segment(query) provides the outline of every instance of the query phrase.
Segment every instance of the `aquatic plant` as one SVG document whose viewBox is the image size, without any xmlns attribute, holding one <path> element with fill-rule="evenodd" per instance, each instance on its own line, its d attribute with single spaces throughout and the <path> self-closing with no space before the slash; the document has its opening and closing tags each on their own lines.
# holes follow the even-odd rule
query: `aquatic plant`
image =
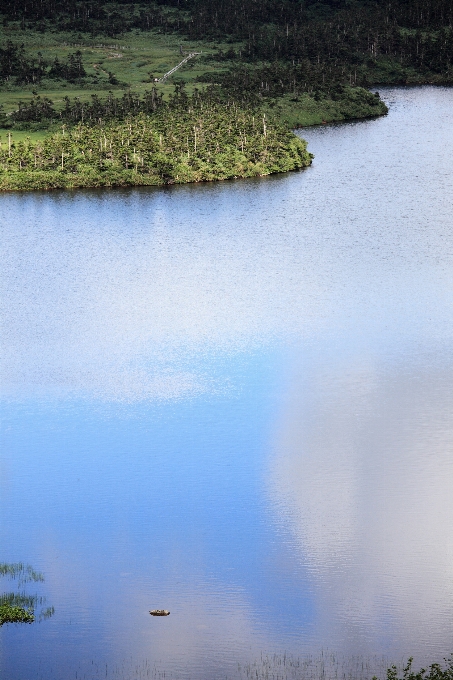
<svg viewBox="0 0 453 680">
<path fill-rule="evenodd" d="M 42 596 L 34 595 L 28 595 L 23 591 L 21 592 L 7 592 L 0 594 L 0 626 L 6 623 L 32 623 L 36 620 L 34 611 L 36 606 L 45 604 L 46 598 Z M 0 563 L 0 577 L 6 577 L 13 581 L 17 581 L 17 589 L 22 588 L 26 583 L 35 582 L 44 582 L 44 577 L 41 573 L 36 571 L 29 565 L 25 565 L 22 563 Z M 54 607 L 48 607 L 40 611 L 40 620 L 48 618 L 54 614 Z"/>
<path fill-rule="evenodd" d="M 44 577 L 41 573 L 37 572 L 29 565 L 25 565 L 22 563 L 0 563 L 0 577 L 7 576 L 14 580 L 18 579 L 18 584 L 19 586 L 29 582 L 40 582 L 44 581 Z"/>
<path fill-rule="evenodd" d="M 25 608 L 18 606 L 13 606 L 7 603 L 0 605 L 0 627 L 5 623 L 33 623 L 35 619 L 33 611 L 27 610 Z"/>
<path fill-rule="evenodd" d="M 451 660 L 446 660 L 446 668 L 434 663 L 428 670 L 422 669 L 416 672 L 412 670 L 412 658 L 400 673 L 395 666 L 388 667 L 388 662 L 381 656 L 343 655 L 323 649 L 320 653 L 297 656 L 287 653 L 263 654 L 253 662 L 237 663 L 236 668 L 225 669 L 221 676 L 228 680 L 368 680 L 377 678 L 372 674 L 378 672 L 380 676 L 398 680 L 452 680 Z M 134 680 L 142 680 L 153 678 L 170 680 L 177 677 L 171 670 L 149 659 L 138 660 L 132 659 L 125 659 L 117 665 L 107 666 L 91 661 L 90 678 L 134 678 Z"/>
<path fill-rule="evenodd" d="M 453 655 L 446 659 L 444 659 L 445 664 L 443 668 L 439 663 L 432 663 L 427 669 L 423 668 L 417 671 L 413 670 L 412 666 L 413 662 L 413 657 L 409 657 L 407 664 L 403 668 L 401 673 L 395 665 L 393 665 L 387 669 L 387 680 L 453 680 Z M 373 680 L 377 680 L 377 678 L 373 676 Z"/>
</svg>

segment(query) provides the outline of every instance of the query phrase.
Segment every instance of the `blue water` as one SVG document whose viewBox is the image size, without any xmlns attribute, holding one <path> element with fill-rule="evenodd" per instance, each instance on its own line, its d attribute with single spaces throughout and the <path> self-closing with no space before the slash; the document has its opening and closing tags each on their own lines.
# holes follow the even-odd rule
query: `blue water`
<svg viewBox="0 0 453 680">
<path fill-rule="evenodd" d="M 157 189 L 4 194 L 0 199 L 2 234 L 2 347 L 1 560 L 30 563 L 45 574 L 44 584 L 27 584 L 27 592 L 44 594 L 55 615 L 34 624 L 1 628 L 1 670 L 7 680 L 94 678 L 246 678 L 256 669 L 285 677 L 365 677 L 413 654 L 419 663 L 439 661 L 453 650 L 453 432 L 452 423 L 453 235 L 453 90 L 427 87 L 384 91 L 391 113 L 377 120 L 303 130 L 316 161 L 306 171 L 262 179 Z M 167 619 L 148 616 L 153 607 L 172 611 Z"/>
</svg>

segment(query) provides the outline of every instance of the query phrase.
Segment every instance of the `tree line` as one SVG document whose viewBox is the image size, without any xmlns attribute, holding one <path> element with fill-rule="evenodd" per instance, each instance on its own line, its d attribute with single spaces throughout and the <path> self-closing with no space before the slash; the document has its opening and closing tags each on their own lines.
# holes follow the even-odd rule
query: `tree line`
<svg viewBox="0 0 453 680">
<path fill-rule="evenodd" d="M 57 29 L 93 34 L 119 35 L 133 29 L 144 30 L 157 29 L 164 32 L 177 32 L 192 39 L 232 41 L 240 43 L 240 47 L 216 53 L 217 59 L 230 63 L 232 81 L 238 64 L 261 65 L 268 63 L 283 63 L 287 72 L 293 69 L 292 76 L 280 78 L 288 92 L 294 91 L 294 82 L 302 82 L 299 76 L 301 69 L 317 80 L 311 83 L 316 87 L 334 79 L 336 83 L 365 86 L 378 83 L 436 82 L 453 83 L 453 3 L 449 0 L 325 0 L 182 0 L 160 0 L 132 3 L 122 0 L 112 3 L 99 0 L 3 0 L 1 10 L 4 22 L 20 21 L 23 26 L 43 30 Z M 38 58 L 26 68 L 17 67 L 19 80 L 26 71 L 29 83 L 42 76 L 42 65 Z M 46 66 L 49 77 L 57 77 L 57 72 L 67 79 L 78 77 L 73 63 L 64 66 Z"/>
<path fill-rule="evenodd" d="M 40 142 L 14 142 L 10 132 L 0 143 L 0 189 L 16 189 L 79 186 L 105 186 L 135 184 L 166 184 L 256 176 L 297 169 L 309 165 L 312 157 L 306 150 L 306 143 L 283 126 L 267 118 L 262 111 L 238 106 L 234 101 L 216 101 L 202 94 L 188 99 L 184 92 L 179 92 L 168 102 L 161 103 L 152 114 L 141 113 L 124 119 L 101 120 L 95 124 L 82 123 L 66 128 Z"/>
<path fill-rule="evenodd" d="M 329 20 L 339 12 L 347 12 L 352 18 L 357 8 L 372 12 L 379 11 L 387 23 L 417 29 L 453 26 L 453 8 L 450 0 L 357 0 L 353 4 L 347 0 L 249 0 L 151 0 L 133 3 L 128 0 L 117 0 L 113 3 L 106 0 L 2 0 L 2 14 L 6 20 L 37 23 L 44 22 L 63 25 L 69 30 L 88 30 L 92 27 L 102 33 L 118 34 L 131 28 L 149 29 L 167 23 L 181 26 L 198 37 L 212 35 L 251 37 L 258 26 L 273 24 L 283 27 L 319 20 Z"/>
<path fill-rule="evenodd" d="M 199 80 L 203 82 L 210 81 L 217 83 L 229 95 L 236 98 L 242 97 L 254 102 L 280 97 L 289 93 L 295 98 L 303 94 L 308 94 L 316 99 L 329 98 L 335 100 L 341 99 L 348 95 L 352 86 L 367 84 L 367 73 L 357 71 L 352 75 L 348 69 L 341 65 L 311 63 L 308 59 L 294 65 L 279 61 L 267 63 L 261 63 L 252 67 L 247 64 L 238 64 L 236 68 L 217 73 L 200 75 Z M 363 97 L 371 102 L 377 96 L 363 89 Z"/>
<path fill-rule="evenodd" d="M 0 50 L 0 83 L 10 82 L 17 85 L 26 84 L 39 84 L 43 78 L 58 80 L 65 80 L 72 83 L 80 82 L 87 76 L 82 61 L 82 54 L 79 50 L 74 53 L 68 55 L 66 61 L 60 61 L 57 57 L 52 61 L 45 60 L 39 51 L 36 57 L 27 55 L 23 44 L 16 44 L 9 40 Z"/>
<path fill-rule="evenodd" d="M 0 126 L 7 129 L 14 126 L 27 130 L 27 123 L 44 123 L 48 125 L 57 122 L 66 123 L 73 125 L 81 122 L 92 124 L 115 119 L 120 120 L 143 113 L 148 114 L 154 114 L 161 106 L 172 107 L 178 104 L 182 105 L 187 99 L 182 87 L 176 86 L 174 95 L 169 102 L 163 102 L 163 96 L 155 87 L 141 95 L 127 91 L 120 97 L 115 97 L 111 91 L 103 98 L 96 94 L 92 94 L 89 101 L 81 101 L 79 97 L 72 98 L 65 96 L 63 108 L 56 108 L 54 102 L 48 97 L 35 95 L 30 102 L 20 102 L 17 110 L 8 116 L 0 107 Z"/>
<path fill-rule="evenodd" d="M 319 19 L 304 23 L 295 22 L 284 25 L 261 25 L 245 37 L 245 44 L 241 51 L 240 58 L 251 62 L 281 60 L 294 65 L 305 59 L 314 64 L 323 64 L 354 73 L 358 70 L 368 71 L 370 78 L 375 80 L 383 63 L 392 63 L 397 70 L 412 68 L 422 73 L 429 72 L 452 78 L 453 52 L 453 32 L 451 24 L 415 27 L 397 24 L 394 15 L 386 13 L 382 7 L 372 5 L 365 7 L 356 7 L 340 11 L 333 16 L 323 20 Z"/>
</svg>

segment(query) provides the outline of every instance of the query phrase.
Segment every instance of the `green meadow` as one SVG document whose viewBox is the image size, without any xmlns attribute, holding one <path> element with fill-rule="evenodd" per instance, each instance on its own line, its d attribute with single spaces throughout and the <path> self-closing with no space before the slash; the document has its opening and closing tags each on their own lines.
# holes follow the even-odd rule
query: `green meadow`
<svg viewBox="0 0 453 680">
<path fill-rule="evenodd" d="M 32 145 L 39 144 L 85 120 L 68 119 L 68 107 L 113 97 L 120 100 L 125 94 L 143 98 L 152 91 L 166 105 L 172 101 L 176 91 L 182 92 L 188 103 L 195 93 L 220 85 L 216 97 L 231 91 L 223 88 L 222 79 L 234 73 L 234 56 L 243 44 L 238 42 L 187 40 L 181 34 L 132 30 L 115 37 L 55 31 L 22 30 L 17 22 L 8 22 L 0 28 L 0 46 L 3 51 L 3 59 L 20 59 L 27 72 L 25 77 L 5 77 L 0 87 L 0 153 L 3 159 L 1 189 L 12 189 L 63 186 L 96 186 L 121 184 L 192 181 L 264 174 L 302 167 L 308 163 L 308 157 L 294 160 L 282 130 L 342 120 L 380 115 L 386 112 L 385 104 L 362 88 L 344 88 L 336 100 L 313 94 L 273 96 L 259 99 L 244 88 L 238 99 L 240 106 L 250 110 L 246 118 L 248 127 L 255 115 L 266 116 L 271 129 L 279 130 L 284 149 L 283 154 L 275 148 L 275 157 L 244 156 L 244 143 L 237 140 L 238 148 L 228 140 L 228 153 L 219 165 L 209 154 L 205 159 L 199 146 L 196 150 L 199 168 L 192 157 L 188 169 L 180 152 L 172 159 L 177 169 L 167 177 L 150 164 L 144 175 L 133 174 L 126 160 L 117 159 L 108 171 L 96 161 L 75 162 L 71 177 L 45 162 L 39 172 L 36 166 L 42 155 Z M 33 102 L 47 101 L 52 108 L 51 116 L 17 117 L 17 111 Z M 64 68 L 75 58 L 81 70 L 78 77 L 60 77 L 60 66 Z M 218 123 L 222 117 L 219 108 L 210 108 L 197 114 L 205 128 L 211 115 Z M 161 83 L 161 78 L 191 53 L 197 54 Z M 167 153 L 172 157 L 173 150 L 187 143 L 177 135 L 173 142 L 169 142 Z M 90 122 L 103 127 L 107 122 L 100 113 Z M 252 154 L 251 145 L 255 133 L 249 133 L 247 147 Z M 44 65 L 34 81 L 33 68 Z M 238 140 L 242 140 L 245 133 L 238 128 Z M 170 130 L 165 130 L 165 138 L 171 140 Z M 222 134 L 220 125 L 217 135 L 220 142 Z M 13 161 L 16 156 L 19 164 L 16 169 Z M 40 175 L 31 177 L 30 170 Z"/>
<path fill-rule="evenodd" d="M 227 70 L 232 65 L 227 61 L 216 61 L 214 55 L 238 47 L 239 43 L 188 41 L 179 35 L 156 32 L 132 31 L 116 38 L 49 32 L 22 31 L 14 23 L 0 29 L 0 45 L 5 45 L 8 40 L 16 44 L 23 44 L 27 55 L 35 57 L 38 53 L 47 61 L 52 62 L 56 58 L 63 62 L 76 51 L 80 50 L 86 75 L 82 82 L 74 83 L 44 79 L 37 85 L 29 84 L 20 86 L 4 83 L 0 88 L 0 105 L 8 116 L 18 109 L 20 103 L 30 102 L 36 94 L 51 99 L 56 109 L 63 108 L 65 97 L 86 102 L 95 94 L 102 98 L 110 92 L 120 98 L 125 91 L 141 95 L 155 85 L 166 100 L 173 93 L 175 82 L 184 82 L 188 96 L 197 88 L 204 88 L 203 78 L 212 82 L 213 76 Z M 291 128 L 342 120 L 353 117 L 379 115 L 385 112 L 385 106 L 375 106 L 370 110 L 357 104 L 350 109 L 328 99 L 317 100 L 305 94 L 296 100 L 287 95 L 273 100 L 265 105 L 265 110 Z M 53 124 L 49 130 L 47 126 L 28 126 L 33 129 L 22 129 L 17 124 L 10 132 L 14 141 L 40 141 L 48 134 L 57 130 L 58 125 Z M 191 52 L 201 53 L 185 64 L 164 83 L 154 82 L 181 62 L 185 55 Z M 0 137 L 3 142 L 7 140 L 8 132 L 7 128 L 0 128 Z"/>
</svg>

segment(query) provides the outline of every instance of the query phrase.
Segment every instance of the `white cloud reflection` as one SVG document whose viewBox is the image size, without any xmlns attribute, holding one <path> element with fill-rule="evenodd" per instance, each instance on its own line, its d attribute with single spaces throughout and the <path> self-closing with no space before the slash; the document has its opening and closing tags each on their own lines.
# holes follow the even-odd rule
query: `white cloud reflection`
<svg viewBox="0 0 453 680">
<path fill-rule="evenodd" d="M 263 203 L 265 186 L 235 186 L 237 205 L 224 205 L 222 191 L 211 197 L 200 188 L 200 195 L 186 197 L 142 196 L 144 203 L 125 230 L 135 199 L 130 194 L 125 201 L 112 197 L 109 211 L 103 201 L 85 195 L 61 205 L 50 196 L 31 204 L 21 223 L 6 224 L 2 278 L 3 389 L 10 394 L 46 392 L 114 401 L 173 398 L 227 389 L 230 385 L 212 369 L 213 356 L 252 351 L 259 347 L 284 342 L 318 341 L 319 334 L 352 326 L 357 334 L 399 334 L 410 323 L 412 336 L 436 333 L 442 338 L 451 337 L 451 275 L 446 267 L 445 232 L 401 256 L 380 229 L 379 218 L 360 233 L 338 231 L 335 224 L 326 224 L 320 234 L 304 212 L 308 199 L 304 185 L 287 183 L 283 192 L 273 194 L 274 210 L 291 210 L 270 221 Z M 380 249 L 369 251 L 370 228 Z M 253 187 L 253 203 L 248 202 Z"/>
<path fill-rule="evenodd" d="M 302 561 L 307 564 L 317 587 L 319 634 L 328 646 L 346 651 L 382 648 L 414 655 L 426 662 L 450 652 L 451 643 L 451 604 L 453 600 L 453 423 L 452 368 L 437 356 L 426 357 L 422 366 L 418 357 L 405 357 L 391 366 L 378 357 L 365 361 L 363 356 L 350 356 L 329 365 L 326 354 L 308 367 L 295 371 L 276 441 L 271 494 L 276 516 L 290 526 Z"/>
<path fill-rule="evenodd" d="M 311 170 L 282 178 L 162 191 L 2 195 L 2 391 L 7 398 L 75 397 L 112 402 L 175 399 L 236 389 L 235 376 L 218 368 L 217 357 L 247 355 L 263 347 L 279 345 L 281 363 L 289 355 L 289 380 L 275 440 L 269 492 L 276 524 L 292 531 L 292 546 L 309 573 L 310 584 L 294 578 L 294 588 L 314 588 L 315 621 L 294 651 L 326 647 L 350 653 L 386 650 L 437 660 L 451 649 L 453 585 L 452 369 L 451 364 L 453 267 L 452 256 L 451 91 L 403 90 L 402 120 L 390 117 L 359 126 L 336 127 L 310 132 L 317 159 Z M 210 572 L 207 577 L 168 588 L 182 612 L 167 622 L 175 634 L 150 633 L 148 613 L 136 618 L 129 611 L 142 611 L 150 588 L 133 586 L 119 611 L 114 579 L 106 606 L 111 606 L 111 640 L 121 654 L 152 655 L 196 668 L 199 659 L 214 663 L 219 649 L 230 662 L 233 654 L 295 643 L 290 635 L 282 641 L 271 626 L 263 633 L 245 589 L 228 590 L 228 582 L 209 585 Z M 88 612 L 95 598 L 84 593 L 81 601 Z M 411 105 L 427 96 L 428 107 L 416 109 Z M 85 584 L 83 564 L 74 582 Z"/>
<path fill-rule="evenodd" d="M 317 272 L 306 272 L 304 252 L 294 250 L 294 238 L 281 242 L 277 252 L 275 239 L 269 240 L 267 228 L 260 235 L 258 224 L 251 233 L 238 230 L 212 234 L 206 233 L 206 224 L 185 232 L 180 222 L 173 223 L 172 215 L 158 210 L 142 225 L 133 225 L 133 238 L 127 238 L 117 224 L 109 225 L 108 237 L 77 222 L 67 231 L 62 229 L 58 206 L 50 204 L 53 213 L 50 227 L 44 237 L 39 233 L 44 226 L 42 213 L 36 226 L 30 218 L 24 234 L 10 233 L 3 275 L 3 335 L 4 339 L 3 382 L 5 389 L 30 391 L 40 388 L 110 400 L 136 400 L 185 396 L 225 388 L 225 382 L 203 369 L 213 352 L 239 352 L 287 333 L 291 328 L 304 326 L 320 314 L 323 305 Z M 91 211 L 93 207 L 89 199 L 81 200 L 83 210 Z M 98 218 L 102 218 L 102 207 L 94 203 Z"/>
</svg>

